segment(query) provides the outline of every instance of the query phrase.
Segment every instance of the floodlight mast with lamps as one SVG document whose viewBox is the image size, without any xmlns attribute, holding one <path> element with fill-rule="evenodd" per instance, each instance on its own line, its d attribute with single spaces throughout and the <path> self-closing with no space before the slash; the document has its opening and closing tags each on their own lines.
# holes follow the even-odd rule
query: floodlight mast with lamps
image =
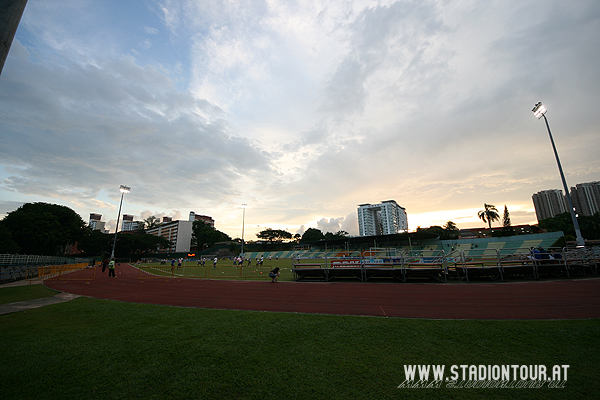
<svg viewBox="0 0 600 400">
<path fill-rule="evenodd" d="M 547 111 L 544 105 L 539 101 L 534 107 L 532 111 L 538 119 L 544 118 L 551 142 L 561 178 L 565 192 L 565 194 L 570 212 L 576 235 L 576 240 L 577 246 L 585 246 L 585 242 L 582 236 L 575 211 L 563 171 L 556 148 L 551 132 L 548 121 L 545 115 Z"/>
<path fill-rule="evenodd" d="M 114 259 L 115 255 L 115 250 L 117 235 L 120 217 L 121 210 L 123 199 L 123 197 L 125 193 L 129 193 L 131 189 L 130 187 L 124 185 L 120 185 L 120 192 L 122 193 L 120 203 L 116 228 L 115 227 L 115 232 L 112 249 L 111 255 L 111 259 Z"/>
<path fill-rule="evenodd" d="M 245 218 L 245 211 L 247 204 L 242 204 L 243 210 L 243 224 L 242 228 L 241 245 L 241 256 L 244 257 L 244 236 Z"/>
</svg>

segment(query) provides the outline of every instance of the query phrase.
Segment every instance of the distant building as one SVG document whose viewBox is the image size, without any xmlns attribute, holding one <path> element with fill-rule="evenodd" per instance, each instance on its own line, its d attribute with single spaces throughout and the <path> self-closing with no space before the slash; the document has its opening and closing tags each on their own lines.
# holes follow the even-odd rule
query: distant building
<svg viewBox="0 0 600 400">
<path fill-rule="evenodd" d="M 209 216 L 203 215 L 197 215 L 194 211 L 190 211 L 188 221 L 180 220 L 173 221 L 172 217 L 162 217 L 162 223 L 157 227 L 146 230 L 146 234 L 162 237 L 170 241 L 173 245 L 168 248 L 159 250 L 160 253 L 183 253 L 190 252 L 193 232 L 192 230 L 194 221 L 203 221 L 213 227 L 215 223 L 214 219 Z M 129 216 L 124 216 L 124 227 L 127 220 L 134 223 L 137 221 L 132 221 L 133 217 Z"/>
<path fill-rule="evenodd" d="M 100 214 L 90 213 L 89 225 L 92 230 L 98 230 L 104 233 L 105 229 L 105 222 L 101 221 L 102 215 Z"/>
<path fill-rule="evenodd" d="M 179 252 L 177 253 L 189 252 L 191 248 L 192 230 L 193 221 L 186 221 L 178 220 L 176 221 L 172 221 L 164 222 L 158 227 L 147 230 L 145 233 L 160 237 L 163 237 L 171 242 L 172 246 L 166 249 L 162 249 L 158 252 Z"/>
<path fill-rule="evenodd" d="M 407 219 L 407 215 L 405 209 L 397 204 L 394 200 L 383 201 L 379 204 L 360 204 L 358 210 L 359 236 L 373 236 L 395 234 L 403 230 L 408 230 Z"/>
<path fill-rule="evenodd" d="M 580 215 L 591 216 L 600 211 L 600 184 L 599 180 L 594 182 L 577 184 L 575 187 L 571 187 L 571 196 L 576 212 Z"/>
<path fill-rule="evenodd" d="M 125 214 L 123 216 L 122 226 L 121 231 L 126 232 L 130 232 L 135 231 L 139 229 L 143 229 L 144 225 L 143 221 L 135 221 L 133 220 L 134 216 Z"/>
<path fill-rule="evenodd" d="M 565 198 L 561 190 L 555 189 L 550 190 L 545 190 L 534 194 L 532 198 L 538 222 L 548 218 L 552 218 L 557 215 L 562 213 L 569 212 Z"/>
<path fill-rule="evenodd" d="M 202 221 L 211 226 L 214 227 L 215 223 L 214 219 L 212 217 L 204 215 L 196 215 L 194 211 L 190 211 L 189 217 L 189 221 Z"/>
</svg>

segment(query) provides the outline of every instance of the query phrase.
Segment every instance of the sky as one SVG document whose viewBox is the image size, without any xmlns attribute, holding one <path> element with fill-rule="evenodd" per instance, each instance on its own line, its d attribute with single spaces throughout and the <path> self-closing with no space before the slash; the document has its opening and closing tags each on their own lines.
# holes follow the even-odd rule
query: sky
<svg viewBox="0 0 600 400">
<path fill-rule="evenodd" d="M 600 180 L 600 3 L 596 0 L 502 0 L 373 1 L 309 0 L 296 1 L 94 0 L 29 0 L 0 77 L 0 217 L 28 202 L 45 202 L 69 206 L 88 221 L 90 213 L 102 214 L 107 227 L 114 231 L 121 197 L 120 184 L 132 187 L 123 198 L 122 212 L 140 220 L 153 216 L 187 220 L 190 211 L 214 218 L 216 228 L 232 236 L 252 240 L 259 231 L 270 228 L 302 234 L 307 228 L 358 235 L 357 209 L 359 204 L 394 200 L 407 210 L 409 230 L 453 222 L 461 229 L 487 226 L 476 216 L 485 203 L 495 205 L 502 214 L 506 205 L 513 225 L 537 223 L 531 196 L 538 191 L 563 188 L 544 121 L 536 119 L 531 111 L 536 102 L 543 102 L 569 186 Z"/>
</svg>

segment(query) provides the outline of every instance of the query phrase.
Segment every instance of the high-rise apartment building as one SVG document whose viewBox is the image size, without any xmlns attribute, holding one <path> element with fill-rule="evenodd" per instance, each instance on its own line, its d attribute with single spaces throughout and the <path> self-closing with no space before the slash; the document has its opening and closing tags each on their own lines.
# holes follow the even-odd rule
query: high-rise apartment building
<svg viewBox="0 0 600 400">
<path fill-rule="evenodd" d="M 575 208 L 578 214 L 586 216 L 591 216 L 600 211 L 600 181 L 578 184 L 574 187 L 571 187 L 571 197 Z"/>
<path fill-rule="evenodd" d="M 405 209 L 397 204 L 394 200 L 383 201 L 379 204 L 360 204 L 358 210 L 359 236 L 373 236 L 380 235 L 395 234 L 403 230 L 408 230 L 407 217 Z"/>
<path fill-rule="evenodd" d="M 211 226 L 214 227 L 215 223 L 214 219 L 212 217 L 204 215 L 197 215 L 194 211 L 190 211 L 189 217 L 189 221 L 202 221 Z"/>
<path fill-rule="evenodd" d="M 561 190 L 555 189 L 550 190 L 544 190 L 534 194 L 532 198 L 534 205 L 538 222 L 544 219 L 551 218 L 558 214 L 569 212 L 566 200 Z"/>
<path fill-rule="evenodd" d="M 198 220 L 203 221 L 213 227 L 215 223 L 214 219 L 209 216 L 201 215 L 197 215 L 191 210 L 188 221 L 180 220 L 173 221 L 171 217 L 163 217 L 160 226 L 146 231 L 147 234 L 163 237 L 171 242 L 172 246 L 166 249 L 161 249 L 160 252 L 174 252 L 181 253 L 190 251 L 193 232 L 193 223 Z"/>
<path fill-rule="evenodd" d="M 189 252 L 191 248 L 192 230 L 193 221 L 188 221 L 177 220 L 175 221 L 163 222 L 160 226 L 146 231 L 147 234 L 163 237 L 171 242 L 172 246 L 169 248 L 159 250 L 162 252 Z"/>
<path fill-rule="evenodd" d="M 128 232 L 135 231 L 139 229 L 143 229 L 144 223 L 143 225 L 143 221 L 134 221 L 134 216 L 125 214 L 123 216 L 122 226 L 121 231 Z"/>
<path fill-rule="evenodd" d="M 105 224 L 105 222 L 101 221 L 102 215 L 100 214 L 90 213 L 89 225 L 92 230 L 98 230 L 102 232 L 104 232 Z"/>
</svg>

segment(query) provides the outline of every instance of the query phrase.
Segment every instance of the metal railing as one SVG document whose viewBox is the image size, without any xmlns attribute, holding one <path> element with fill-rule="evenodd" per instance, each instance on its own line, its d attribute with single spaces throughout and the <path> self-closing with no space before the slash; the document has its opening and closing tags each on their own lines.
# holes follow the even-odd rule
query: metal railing
<svg viewBox="0 0 600 400">
<path fill-rule="evenodd" d="M 517 277 L 527 279 L 539 279 L 543 276 L 570 277 L 577 274 L 581 275 L 598 274 L 598 265 L 600 261 L 600 247 L 588 247 L 575 249 L 567 248 L 552 248 L 547 252 L 539 253 L 529 248 L 511 248 L 457 249 L 446 254 L 444 250 L 433 249 L 429 250 L 379 251 L 369 251 L 358 257 L 328 258 L 317 259 L 313 258 L 295 258 L 293 264 L 294 280 L 331 280 L 335 278 L 358 278 L 362 281 L 383 277 L 392 278 L 405 282 L 410 278 L 432 278 L 445 283 L 448 278 L 469 281 L 470 278 L 483 278 L 495 280 L 504 280 L 511 277 Z"/>
<path fill-rule="evenodd" d="M 39 267 L 61 266 L 65 266 L 77 264 L 89 265 L 93 259 L 85 259 L 69 257 L 46 256 L 36 255 L 28 255 L 0 254 L 0 283 L 4 283 L 26 279 L 41 279 L 45 277 L 44 271 L 40 274 Z M 65 269 L 70 267 L 62 267 Z"/>
</svg>

